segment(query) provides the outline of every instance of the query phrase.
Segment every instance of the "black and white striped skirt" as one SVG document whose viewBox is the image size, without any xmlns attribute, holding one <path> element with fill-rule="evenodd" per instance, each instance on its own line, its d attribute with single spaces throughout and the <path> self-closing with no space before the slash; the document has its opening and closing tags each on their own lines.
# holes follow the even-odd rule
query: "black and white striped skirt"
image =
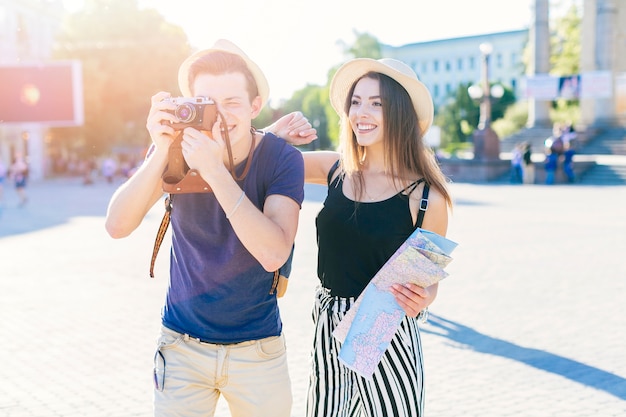
<svg viewBox="0 0 626 417">
<path fill-rule="evenodd" d="M 313 343 L 311 370 L 307 402 L 307 417 L 423 417 L 424 396 L 422 349 L 417 319 L 408 317 L 404 318 L 375 372 L 371 380 L 361 377 L 340 362 L 338 356 L 341 345 L 331 334 L 345 314 L 354 305 L 355 299 L 331 296 L 329 290 L 319 287 L 317 291 L 313 317 L 315 332 Z"/>
</svg>

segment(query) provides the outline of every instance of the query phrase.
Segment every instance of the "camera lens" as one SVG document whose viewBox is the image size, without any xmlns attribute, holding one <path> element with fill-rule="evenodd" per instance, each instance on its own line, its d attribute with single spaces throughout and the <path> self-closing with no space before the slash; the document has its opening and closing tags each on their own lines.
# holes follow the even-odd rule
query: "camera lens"
<svg viewBox="0 0 626 417">
<path fill-rule="evenodd" d="M 178 106 L 175 110 L 174 114 L 178 118 L 180 122 L 185 123 L 189 122 L 195 119 L 196 113 L 195 108 L 192 104 L 184 103 Z"/>
</svg>

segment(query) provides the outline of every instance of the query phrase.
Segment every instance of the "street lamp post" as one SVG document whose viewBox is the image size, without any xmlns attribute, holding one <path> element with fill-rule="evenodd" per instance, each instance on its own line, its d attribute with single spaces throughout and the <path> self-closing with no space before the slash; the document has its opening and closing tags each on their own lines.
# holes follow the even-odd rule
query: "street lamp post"
<svg viewBox="0 0 626 417">
<path fill-rule="evenodd" d="M 492 98 L 500 98 L 503 93 L 503 89 L 501 85 L 495 85 L 490 88 L 489 75 L 489 59 L 493 49 L 492 45 L 488 43 L 482 43 L 479 48 L 482 56 L 481 81 L 481 85 L 473 85 L 468 88 L 468 93 L 472 99 L 480 100 L 480 117 L 478 127 L 474 132 L 473 136 L 474 148 L 474 160 L 495 160 L 499 159 L 500 147 L 499 139 L 496 133 L 491 127 L 491 110 Z"/>
</svg>

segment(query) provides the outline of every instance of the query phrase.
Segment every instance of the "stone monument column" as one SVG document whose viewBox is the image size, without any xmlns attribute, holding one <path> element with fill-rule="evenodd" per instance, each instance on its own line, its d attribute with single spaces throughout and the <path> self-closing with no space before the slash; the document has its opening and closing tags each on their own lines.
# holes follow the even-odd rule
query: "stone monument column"
<svg viewBox="0 0 626 417">
<path fill-rule="evenodd" d="M 615 72 L 614 69 L 615 39 L 615 25 L 617 14 L 617 8 L 614 0 L 597 0 L 597 9 L 596 13 L 597 19 L 595 44 L 597 69 L 611 72 L 611 79 L 614 85 Z M 599 125 L 613 125 L 615 121 L 615 93 L 613 84 L 613 93 L 610 98 L 596 99 L 595 104 L 594 124 Z"/>
<path fill-rule="evenodd" d="M 26 153 L 29 165 L 29 178 L 35 180 L 39 180 L 44 178 L 45 174 L 46 148 L 44 139 L 45 135 L 45 129 L 41 124 L 33 123 L 24 125 L 25 130 L 22 131 L 21 136 L 24 141 L 25 139 L 25 153 Z"/>
<path fill-rule="evenodd" d="M 583 25 L 581 45 L 581 73 L 599 71 L 609 71 L 613 90 L 610 98 L 581 98 L 581 121 L 584 126 L 593 126 L 598 127 L 616 125 L 615 79 L 616 71 L 616 53 L 618 53 L 616 46 L 617 22 L 618 7 L 615 0 L 585 0 L 583 12 Z"/>
<path fill-rule="evenodd" d="M 550 69 L 550 43 L 549 20 L 549 0 L 535 0 L 534 2 L 531 27 L 529 32 L 532 55 L 527 75 L 532 76 L 542 74 L 548 74 Z M 551 126 L 549 115 L 549 111 L 550 101 L 529 98 L 528 115 L 527 127 L 547 127 Z"/>
<path fill-rule="evenodd" d="M 596 0 L 585 0 L 583 4 L 583 17 L 582 22 L 581 45 L 580 68 L 581 73 L 596 71 L 596 32 L 597 19 L 596 12 Z M 585 129 L 594 124 L 594 99 L 581 97 L 580 102 L 581 116 L 580 127 Z"/>
</svg>

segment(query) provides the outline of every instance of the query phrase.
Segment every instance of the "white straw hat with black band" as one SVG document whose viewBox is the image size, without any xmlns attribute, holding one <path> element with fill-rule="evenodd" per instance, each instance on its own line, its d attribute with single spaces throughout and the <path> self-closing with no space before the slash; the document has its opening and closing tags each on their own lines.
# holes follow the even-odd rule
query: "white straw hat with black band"
<svg viewBox="0 0 626 417">
<path fill-rule="evenodd" d="M 220 51 L 230 53 L 241 57 L 245 62 L 252 75 L 256 82 L 259 95 L 262 100 L 262 106 L 265 106 L 269 98 L 269 84 L 265 76 L 258 65 L 253 61 L 238 47 L 230 41 L 223 39 L 218 39 L 212 47 L 197 52 L 186 59 L 179 68 L 178 77 L 178 84 L 183 96 L 191 97 L 192 95 L 188 77 L 190 67 L 197 59 L 213 51 Z"/>
<path fill-rule="evenodd" d="M 369 58 L 358 58 L 347 62 L 338 69 L 331 82 L 329 92 L 331 104 L 338 114 L 343 114 L 347 96 L 354 82 L 369 72 L 377 72 L 388 76 L 400 84 L 409 94 L 418 118 L 421 130 L 425 134 L 432 124 L 434 116 L 434 107 L 431 95 L 427 88 L 418 78 L 414 71 L 407 64 L 395 59 L 385 58 L 377 60 Z"/>
</svg>

